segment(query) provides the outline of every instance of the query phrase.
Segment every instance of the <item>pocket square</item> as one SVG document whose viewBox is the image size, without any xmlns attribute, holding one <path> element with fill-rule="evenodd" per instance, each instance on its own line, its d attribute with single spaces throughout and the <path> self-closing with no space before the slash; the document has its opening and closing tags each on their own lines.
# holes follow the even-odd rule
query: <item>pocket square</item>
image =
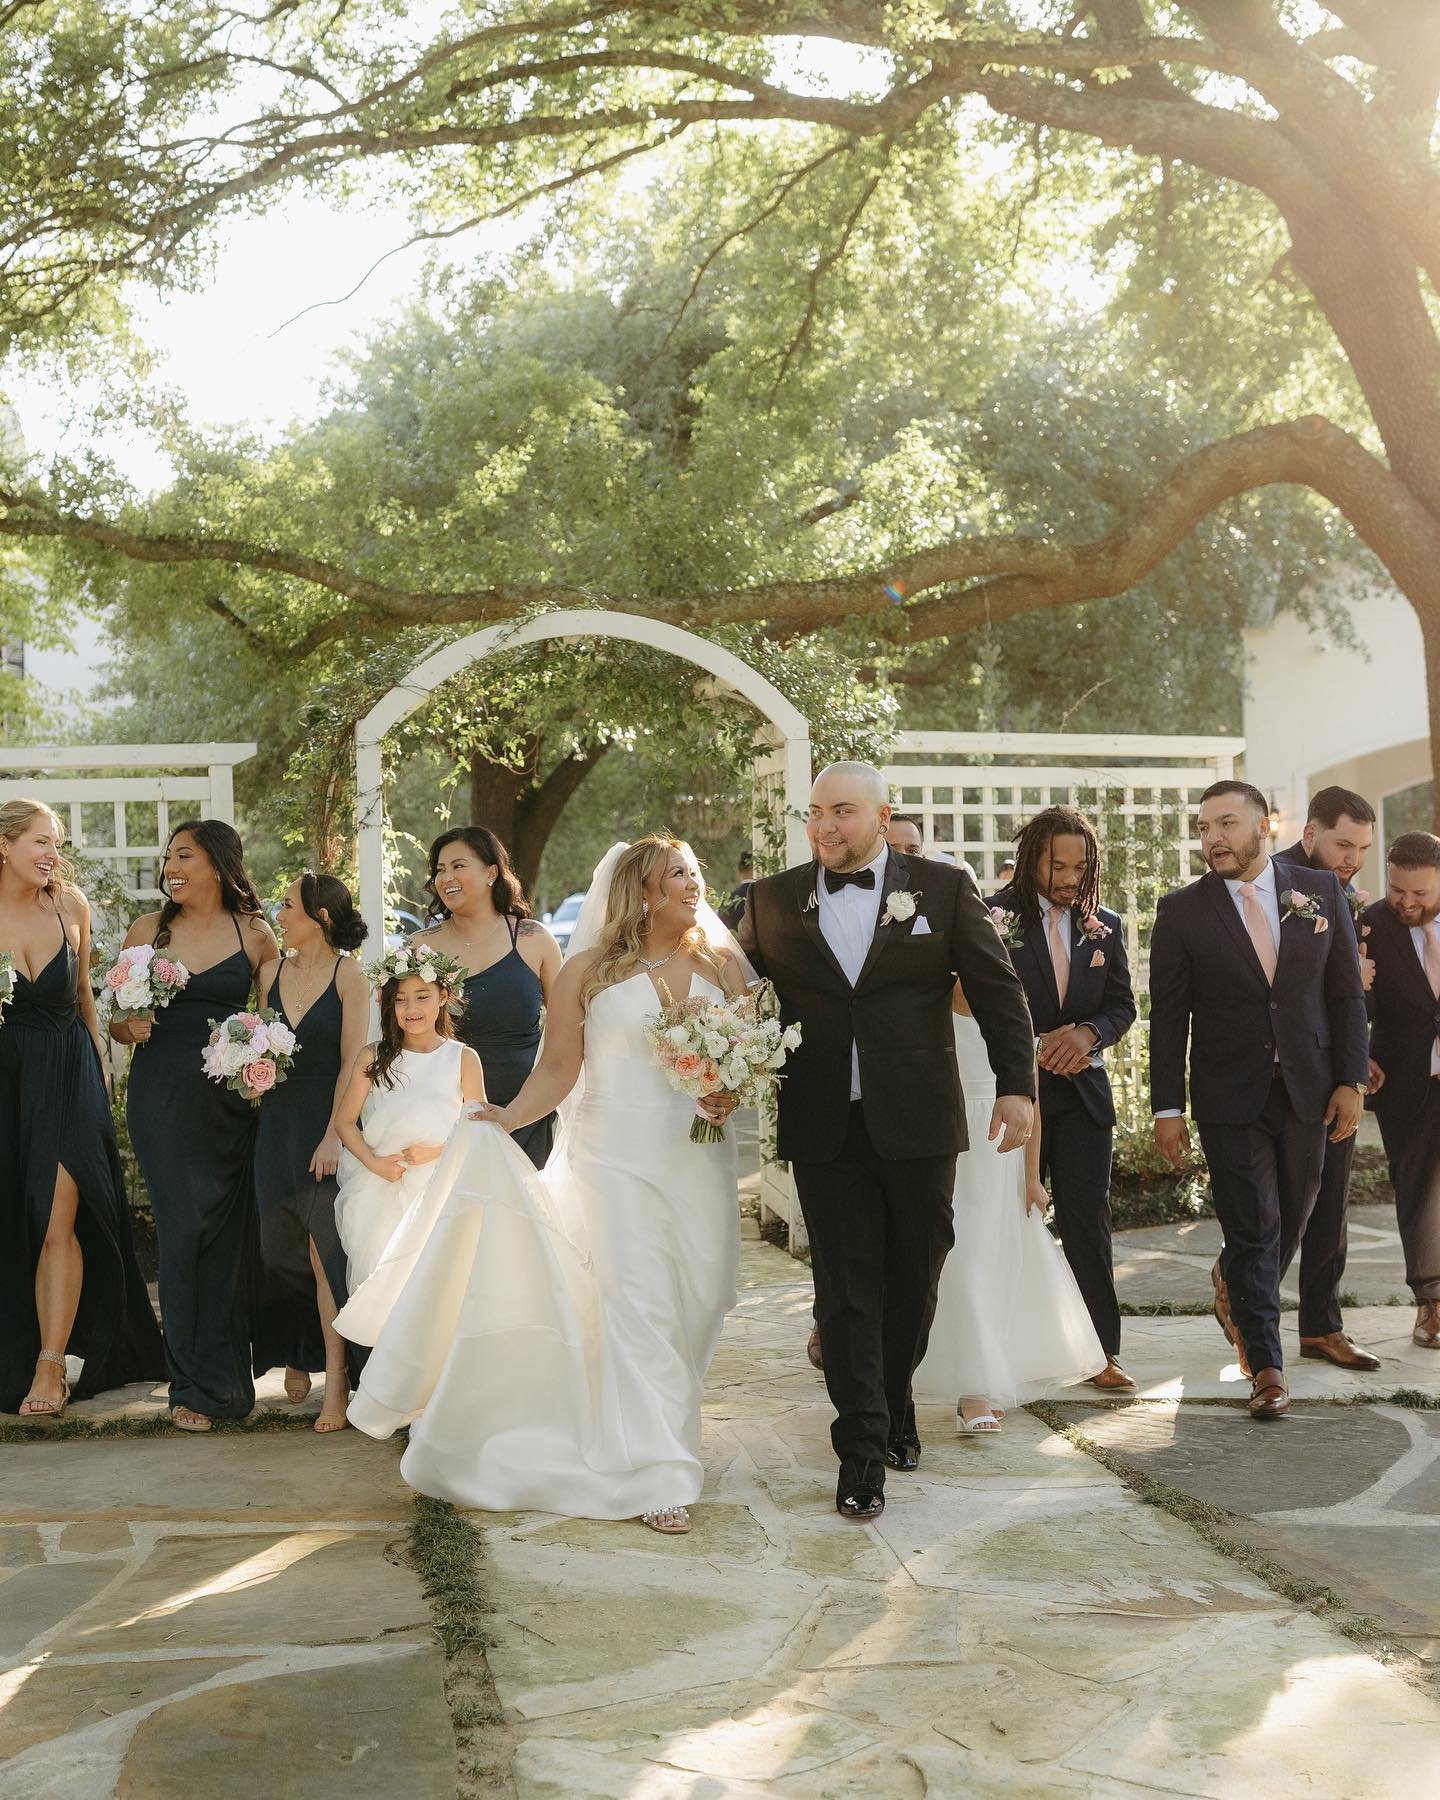
<svg viewBox="0 0 1440 1800">
<path fill-rule="evenodd" d="M 911 936 L 931 935 L 931 931 L 925 916 L 921 915 L 916 917 L 912 927 Z"/>
<path fill-rule="evenodd" d="M 1104 966 L 1105 958 L 1103 950 L 1098 949 L 1093 952 L 1089 967 L 1093 968 Z"/>
</svg>

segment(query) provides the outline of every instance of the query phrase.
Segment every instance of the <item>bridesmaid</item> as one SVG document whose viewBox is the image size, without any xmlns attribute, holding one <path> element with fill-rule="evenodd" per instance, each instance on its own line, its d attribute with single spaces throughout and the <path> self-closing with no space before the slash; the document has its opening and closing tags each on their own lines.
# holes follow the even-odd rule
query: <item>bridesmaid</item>
<svg viewBox="0 0 1440 1800">
<path fill-rule="evenodd" d="M 298 1404 L 311 1392 L 310 1369 L 325 1368 L 324 1400 L 313 1429 L 324 1434 L 345 1426 L 349 1381 L 346 1344 L 332 1326 L 336 1311 L 346 1302 L 346 1259 L 335 1225 L 336 1172 L 340 1147 L 333 1116 L 345 1089 L 345 1074 L 366 1040 L 370 998 L 369 982 L 351 953 L 368 934 L 347 887 L 332 875 L 307 873 L 288 886 L 276 918 L 285 939 L 285 956 L 263 999 L 295 1032 L 300 1053 L 286 1080 L 261 1101 L 255 1163 L 261 1250 L 268 1289 L 262 1343 L 257 1345 L 256 1372 L 284 1361 L 286 1397 Z"/>
<path fill-rule="evenodd" d="M 126 1197 L 105 1087 L 97 1013 L 89 982 L 90 910 L 61 851 L 63 828 L 41 802 L 20 798 L 0 803 L 0 950 L 13 960 L 14 994 L 0 1016 L 0 1411 L 58 1417 L 67 1403 L 65 1351 L 84 1357 L 76 1392 L 81 1398 L 131 1381 L 160 1379 L 164 1361 L 160 1335 L 133 1249 Z"/>
<path fill-rule="evenodd" d="M 111 1023 L 111 1036 L 137 1047 L 129 1068 L 128 1115 L 131 1137 L 151 1197 L 159 1251 L 159 1298 L 168 1367 L 173 1422 L 183 1430 L 208 1432 L 215 1418 L 244 1418 L 255 1405 L 250 1350 L 251 1309 L 258 1269 L 253 1179 L 255 1109 L 238 1094 L 206 1078 L 200 1058 L 211 1024 L 247 1007 L 253 990 L 265 991 L 273 980 L 280 953 L 244 864 L 241 839 L 230 825 L 218 820 L 187 820 L 172 830 L 165 852 L 160 886 L 168 897 L 161 911 L 137 918 L 125 938 L 126 946 L 148 942 L 166 950 L 191 971 L 189 984 L 153 1019 Z"/>
<path fill-rule="evenodd" d="M 471 973 L 464 983 L 465 1011 L 458 1023 L 458 1036 L 479 1054 L 491 1103 L 505 1106 L 517 1094 L 533 1068 L 540 1043 L 542 1006 L 547 1005 L 563 959 L 559 946 L 544 926 L 529 917 L 529 908 L 503 843 L 486 828 L 471 825 L 446 831 L 431 844 L 428 888 L 432 895 L 431 918 L 440 922 L 415 936 L 415 942 L 429 943 L 457 958 Z M 554 1114 L 514 1132 L 514 1140 L 538 1168 L 544 1168 L 553 1143 Z"/>
</svg>

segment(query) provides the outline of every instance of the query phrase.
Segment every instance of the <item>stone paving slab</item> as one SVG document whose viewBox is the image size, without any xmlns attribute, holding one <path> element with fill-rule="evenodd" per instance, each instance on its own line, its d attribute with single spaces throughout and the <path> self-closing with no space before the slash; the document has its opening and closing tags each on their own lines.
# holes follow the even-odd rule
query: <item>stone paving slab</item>
<svg viewBox="0 0 1440 1800">
<path fill-rule="evenodd" d="M 1222 1409 L 1171 1405 L 1065 1409 L 1068 1420 L 1135 1467 L 1193 1497 L 1245 1517 L 1245 1536 L 1295 1573 L 1332 1587 L 1358 1612 L 1372 1616 L 1425 1663 L 1440 1672 L 1440 1412 L 1388 1406 L 1298 1408 L 1282 1421 L 1260 1429 Z"/>
<path fill-rule="evenodd" d="M 1212 1293 L 1209 1271 L 1221 1248 L 1221 1230 L 1213 1216 L 1178 1223 L 1116 1232 L 1114 1244 L 1116 1286 L 1121 1302 L 1139 1305 L 1160 1301 L 1209 1303 Z M 1341 1287 L 1363 1306 L 1384 1305 L 1397 1296 L 1410 1303 L 1394 1205 L 1349 1208 L 1347 1265 Z M 1283 1302 L 1293 1307 L 1298 1302 L 1297 1269 L 1293 1266 L 1281 1290 Z"/>
<path fill-rule="evenodd" d="M 412 1499 L 398 1476 L 399 1449 L 352 1434 L 323 1438 L 298 1430 L 230 1436 L 86 1440 L 0 1446 L 0 1800 L 193 1800 L 193 1796 L 358 1796 L 362 1800 L 449 1800 L 455 1788 L 455 1740 L 443 1691 L 444 1662 L 418 1582 L 393 1548 L 412 1517 Z"/>
<path fill-rule="evenodd" d="M 706 1396 L 703 1449 L 708 1485 L 689 1538 L 660 1540 L 636 1524 L 565 1521 L 545 1514 L 471 1515 L 487 1538 L 494 1637 L 490 1668 L 518 1744 L 513 1774 L 522 1800 L 782 1794 L 812 1800 L 844 1796 L 1140 1794 L 1380 1797 L 1425 1789 L 1440 1739 L 1440 1706 L 1215 1551 L 1027 1413 L 1011 1413 L 998 1439 L 956 1439 L 948 1408 L 922 1409 L 925 1456 L 915 1477 L 891 1476 L 887 1513 L 874 1526 L 856 1527 L 836 1517 L 824 1385 L 803 1360 L 810 1286 L 778 1252 L 746 1246 L 746 1282 Z M 1264 1433 L 1222 1408 L 1194 1408 L 1239 1432 Z"/>
</svg>

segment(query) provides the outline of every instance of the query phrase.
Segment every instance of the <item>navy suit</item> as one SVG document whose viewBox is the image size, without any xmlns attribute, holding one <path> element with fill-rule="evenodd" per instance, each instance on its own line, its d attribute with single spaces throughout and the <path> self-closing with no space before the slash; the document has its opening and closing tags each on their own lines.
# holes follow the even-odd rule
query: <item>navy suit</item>
<svg viewBox="0 0 1440 1800">
<path fill-rule="evenodd" d="M 1362 923 L 1371 927 L 1369 945 L 1376 970 L 1370 997 L 1373 1025 L 1370 1053 L 1387 1078 L 1368 1103 L 1379 1122 L 1396 1197 L 1397 1220 L 1406 1262 L 1406 1278 L 1417 1301 L 1440 1300 L 1440 1080 L 1431 1075 L 1431 1053 L 1440 1032 L 1440 1000 L 1433 994 L 1409 929 L 1385 902 L 1377 902 L 1362 913 Z"/>
<path fill-rule="evenodd" d="M 1121 1326 L 1114 1284 L 1109 1194 L 1115 1109 L 1107 1070 L 1093 1065 L 1070 1078 L 1039 1071 L 1042 1174 L 1049 1183 L 1064 1252 L 1107 1356 L 1118 1355 Z M 1022 981 L 1037 1035 L 1066 1025 L 1087 1025 L 1097 1034 L 1096 1051 L 1111 1048 L 1132 1026 L 1136 1013 L 1121 916 L 1103 906 L 1097 915 L 1106 932 L 1087 939 L 1078 914 L 1072 910 L 1070 968 L 1065 1001 L 1061 1004 L 1048 940 L 1038 908 L 1034 918 L 1023 919 L 1013 888 L 1006 887 L 988 903 L 1022 917 L 1025 941 L 1012 947 L 1012 960 Z"/>
<path fill-rule="evenodd" d="M 1358 1138 L 1354 1135 L 1338 1142 L 1326 1141 L 1319 1192 L 1300 1239 L 1298 1331 L 1301 1337 L 1318 1337 L 1341 1331 L 1344 1325 L 1338 1296 L 1348 1253 L 1347 1213 L 1348 1195 Z M 1293 846 L 1275 853 L 1274 861 L 1300 868 L 1317 867 L 1299 840 Z M 1296 1244 L 1286 1241 L 1282 1243 L 1281 1276 L 1294 1258 Z"/>
<path fill-rule="evenodd" d="M 1335 1087 L 1368 1080 L 1367 1022 L 1355 931 L 1347 903 L 1334 873 L 1275 863 L 1277 894 L 1292 889 L 1317 901 L 1325 929 L 1281 911 L 1280 946 L 1273 985 L 1268 981 L 1228 887 L 1214 872 L 1160 899 L 1151 944 L 1151 1103 L 1153 1112 L 1185 1109 L 1188 1038 L 1190 1103 L 1211 1175 L 1213 1199 L 1225 1240 L 1220 1263 L 1251 1369 L 1280 1368 L 1279 1297 L 1282 1245 L 1298 1241 L 1319 1190 L 1326 1140 L 1324 1114 Z"/>
</svg>

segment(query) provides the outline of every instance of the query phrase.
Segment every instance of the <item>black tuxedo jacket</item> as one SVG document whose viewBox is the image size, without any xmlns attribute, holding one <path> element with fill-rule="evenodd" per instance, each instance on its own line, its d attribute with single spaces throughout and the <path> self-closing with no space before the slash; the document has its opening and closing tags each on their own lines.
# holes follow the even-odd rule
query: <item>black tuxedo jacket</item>
<svg viewBox="0 0 1440 1800">
<path fill-rule="evenodd" d="M 775 983 L 785 1023 L 800 1023 L 803 1041 L 787 1062 L 779 1094 L 777 1151 L 784 1160 L 824 1163 L 841 1155 L 849 1119 L 852 1043 L 857 1047 L 866 1127 L 876 1152 L 888 1161 L 954 1155 L 968 1147 L 950 1004 L 957 974 L 984 1036 L 1000 1095 L 1035 1095 L 1034 1034 L 1022 986 L 969 874 L 951 865 L 891 852 L 885 865 L 876 928 L 865 964 L 853 989 L 820 931 L 815 862 L 757 881 L 749 891 L 738 939 L 759 972 Z M 885 923 L 885 898 L 898 890 L 919 895 L 914 917 Z M 929 930 L 916 933 L 922 916 Z"/>
<path fill-rule="evenodd" d="M 1370 905 L 1362 915 L 1362 924 L 1370 926 L 1369 949 L 1376 970 L 1369 998 L 1373 1025 L 1369 1054 L 1385 1073 L 1385 1083 L 1367 1103 L 1384 1120 L 1387 1130 L 1417 1115 L 1429 1092 L 1431 1052 L 1440 1031 L 1440 1002 L 1433 994 L 1408 928 L 1384 900 Z"/>
<path fill-rule="evenodd" d="M 1276 888 L 1317 896 L 1328 929 L 1317 933 L 1311 923 L 1283 914 L 1274 987 L 1269 984 L 1225 881 L 1211 871 L 1159 901 L 1150 950 L 1150 1080 L 1152 1112 L 1186 1108 L 1186 1042 L 1190 1045 L 1190 1110 L 1198 1123 L 1247 1124 L 1259 1117 L 1270 1092 L 1277 1046 L 1281 1071 L 1293 1109 L 1302 1121 L 1320 1121 L 1336 1085 L 1366 1081 L 1368 1074 L 1366 1011 L 1354 928 L 1348 905 L 1334 873 L 1276 863 Z"/>
<path fill-rule="evenodd" d="M 1084 938 L 1078 913 L 1072 910 L 1070 972 L 1065 1003 L 1061 1005 L 1048 941 L 1041 916 L 1024 922 L 1024 943 L 1012 949 L 1012 961 L 1022 980 L 1036 1033 L 1045 1033 L 1060 1026 L 1084 1024 L 1097 1033 L 1097 1051 L 1111 1047 L 1128 1031 L 1137 1017 L 1121 917 L 1103 906 L 1097 913 L 1110 935 L 1090 939 Z M 1039 1099 L 1042 1117 L 1073 1089 L 1097 1124 L 1114 1126 L 1116 1116 L 1108 1073 L 1103 1066 L 1089 1067 L 1073 1077 L 1056 1076 L 1039 1069 Z M 1019 914 L 1019 906 L 1012 887 L 1006 886 L 987 904 Z"/>
</svg>

